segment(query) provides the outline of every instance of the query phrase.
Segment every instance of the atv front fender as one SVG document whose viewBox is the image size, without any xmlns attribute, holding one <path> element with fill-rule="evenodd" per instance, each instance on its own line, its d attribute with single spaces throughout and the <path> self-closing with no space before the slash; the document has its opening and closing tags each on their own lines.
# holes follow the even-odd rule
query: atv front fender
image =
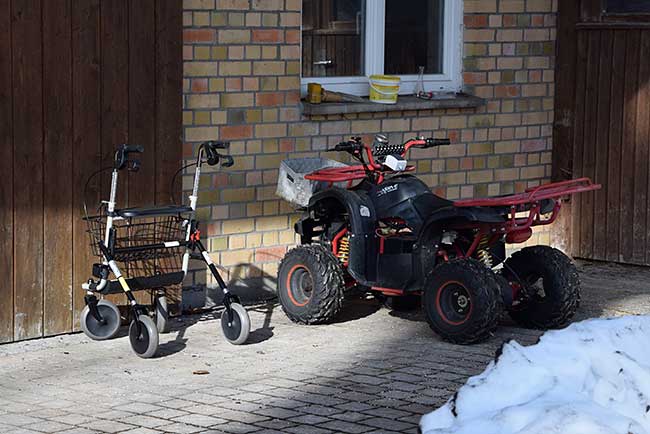
<svg viewBox="0 0 650 434">
<path fill-rule="evenodd" d="M 372 286 L 376 280 L 377 242 L 375 230 L 376 222 L 376 213 L 373 205 L 365 193 L 346 190 L 339 188 L 333 187 L 315 194 L 310 199 L 307 209 L 307 215 L 296 223 L 295 230 L 301 236 L 303 244 L 311 241 L 312 230 L 319 222 L 335 215 L 344 213 L 348 217 L 350 236 L 350 254 L 348 262 L 348 272 L 358 283 L 368 286 Z"/>
</svg>

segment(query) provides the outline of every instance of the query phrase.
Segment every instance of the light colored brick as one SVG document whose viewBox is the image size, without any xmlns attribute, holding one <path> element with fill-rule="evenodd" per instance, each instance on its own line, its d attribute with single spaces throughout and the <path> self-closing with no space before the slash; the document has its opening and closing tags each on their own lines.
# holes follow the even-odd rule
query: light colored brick
<svg viewBox="0 0 650 434">
<path fill-rule="evenodd" d="M 250 42 L 251 38 L 251 34 L 250 30 L 232 29 L 226 30 L 219 30 L 218 37 L 219 43 L 224 44 L 231 44 L 235 43 L 240 44 L 244 44 Z"/>
<path fill-rule="evenodd" d="M 183 10 L 202 10 L 200 9 L 207 10 L 214 9 L 215 5 L 214 0 L 183 0 Z"/>
<path fill-rule="evenodd" d="M 188 108 L 192 109 L 201 108 L 219 108 L 219 94 L 200 94 L 198 95 L 189 95 L 188 100 Z"/>
<path fill-rule="evenodd" d="M 279 137 L 285 137 L 287 134 L 287 124 L 283 123 L 279 123 L 275 124 L 263 124 L 255 126 L 255 136 L 260 138 Z"/>
<path fill-rule="evenodd" d="M 216 9 L 221 10 L 247 10 L 249 7 L 249 0 L 216 0 Z"/>
<path fill-rule="evenodd" d="M 467 29 L 464 33 L 464 38 L 465 42 L 480 42 L 493 41 L 495 36 L 495 31 L 491 29 L 483 29 L 479 30 L 473 29 Z"/>
<path fill-rule="evenodd" d="M 283 75 L 285 72 L 285 63 L 277 61 L 257 61 L 253 63 L 253 74 L 257 76 L 264 75 Z"/>
<path fill-rule="evenodd" d="M 251 3 L 253 10 L 284 10 L 284 0 L 252 0 Z"/>
<path fill-rule="evenodd" d="M 522 0 L 499 0 L 499 13 L 517 13 L 524 12 L 524 9 L 526 1 Z"/>
<path fill-rule="evenodd" d="M 185 129 L 185 140 L 192 142 L 195 141 L 213 140 L 217 135 L 218 127 L 189 127 Z"/>
<path fill-rule="evenodd" d="M 185 76 L 213 76 L 217 75 L 217 62 L 198 62 L 183 62 L 183 71 Z"/>
<path fill-rule="evenodd" d="M 464 11 L 466 14 L 471 13 L 497 13 L 497 0 L 466 0 L 463 2 L 464 6 Z"/>
</svg>

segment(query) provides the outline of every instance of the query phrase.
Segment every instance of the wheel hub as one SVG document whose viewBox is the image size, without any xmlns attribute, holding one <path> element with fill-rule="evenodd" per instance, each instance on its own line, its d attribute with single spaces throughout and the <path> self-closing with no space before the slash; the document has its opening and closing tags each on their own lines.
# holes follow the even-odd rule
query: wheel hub
<svg viewBox="0 0 650 434">
<path fill-rule="evenodd" d="M 311 298 L 314 284 L 310 271 L 305 267 L 301 265 L 296 265 L 290 272 L 287 279 L 288 288 L 287 288 L 291 299 L 294 304 L 298 306 L 305 306 Z"/>
<path fill-rule="evenodd" d="M 465 322 L 469 317 L 471 313 L 472 307 L 470 295 L 468 291 L 463 285 L 458 282 L 449 282 L 438 290 L 437 305 L 438 311 L 444 321 L 450 324 L 459 325 Z"/>
</svg>

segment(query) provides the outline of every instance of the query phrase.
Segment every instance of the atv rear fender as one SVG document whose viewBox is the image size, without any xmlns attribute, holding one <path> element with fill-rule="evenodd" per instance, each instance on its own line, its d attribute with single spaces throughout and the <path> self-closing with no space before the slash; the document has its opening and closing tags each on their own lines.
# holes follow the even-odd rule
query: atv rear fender
<svg viewBox="0 0 650 434">
<path fill-rule="evenodd" d="M 314 227 L 321 225 L 325 220 L 331 219 L 338 215 L 345 215 L 349 223 L 350 241 L 350 254 L 348 264 L 348 272 L 358 283 L 371 287 L 376 280 L 377 241 L 375 231 L 376 213 L 373 205 L 365 194 L 334 187 L 325 190 L 314 194 L 310 199 L 306 215 L 295 224 L 295 230 L 300 236 L 303 244 L 310 243 L 314 234 Z"/>
</svg>

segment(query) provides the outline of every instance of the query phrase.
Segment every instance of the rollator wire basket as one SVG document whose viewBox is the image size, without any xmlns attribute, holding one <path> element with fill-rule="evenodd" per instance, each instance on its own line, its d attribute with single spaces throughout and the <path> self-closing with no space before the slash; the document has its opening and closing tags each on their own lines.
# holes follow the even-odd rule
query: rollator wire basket
<svg viewBox="0 0 650 434">
<path fill-rule="evenodd" d="M 157 243 L 184 240 L 186 232 L 185 219 L 180 216 L 173 215 L 171 216 L 147 217 L 135 217 L 113 220 L 113 226 L 115 233 L 114 244 L 108 247 L 112 251 L 115 261 L 122 263 L 126 275 L 132 277 L 138 275 L 154 275 L 175 272 L 181 269 L 182 256 L 185 251 L 185 246 L 169 247 L 149 247 L 145 249 L 139 249 L 147 246 L 151 246 Z M 99 242 L 104 240 L 107 221 L 105 212 L 99 215 L 84 217 L 88 227 L 87 232 L 90 238 L 90 244 L 94 255 L 101 258 L 103 254 L 99 248 Z"/>
<path fill-rule="evenodd" d="M 276 194 L 291 203 L 300 207 L 305 207 L 309 204 L 309 200 L 313 194 L 326 188 L 332 186 L 328 183 L 324 182 L 307 180 L 304 176 L 315 171 L 331 167 L 344 167 L 348 165 L 331 159 L 315 157 L 316 158 L 301 158 L 282 160 L 280 167 Z M 345 181 L 340 183 L 333 183 L 337 187 L 346 188 L 347 184 Z"/>
</svg>

